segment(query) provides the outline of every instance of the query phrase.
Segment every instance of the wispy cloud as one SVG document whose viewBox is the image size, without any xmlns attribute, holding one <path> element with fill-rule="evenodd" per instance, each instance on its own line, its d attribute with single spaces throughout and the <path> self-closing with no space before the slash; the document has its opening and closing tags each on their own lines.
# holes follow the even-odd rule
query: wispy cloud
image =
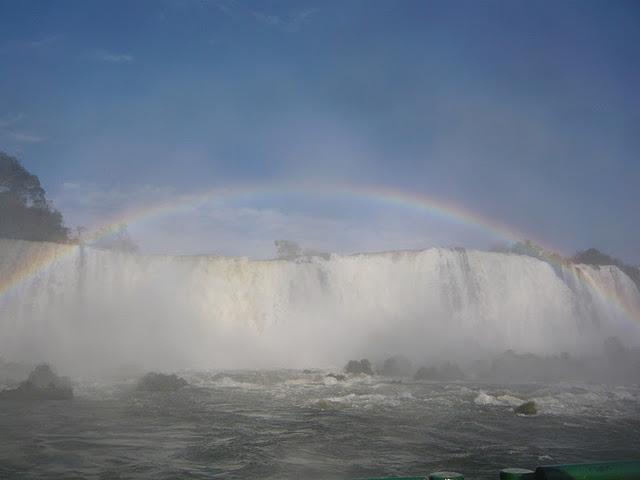
<svg viewBox="0 0 640 480">
<path fill-rule="evenodd" d="M 41 143 L 47 140 L 47 137 L 46 137 L 28 132 L 12 131 L 4 131 L 3 135 L 8 137 L 19 143 L 33 144 L 37 143 Z"/>
<path fill-rule="evenodd" d="M 308 22 L 311 17 L 319 12 L 319 9 L 311 8 L 294 14 L 289 17 L 288 20 L 284 26 L 285 30 L 291 32 L 295 32 L 299 30 Z"/>
<path fill-rule="evenodd" d="M 102 50 L 98 50 L 93 53 L 92 58 L 95 60 L 107 63 L 120 64 L 134 63 L 135 57 L 133 55 L 126 53 L 118 53 Z"/>
<path fill-rule="evenodd" d="M 3 129 L 11 126 L 21 121 L 25 116 L 22 112 L 17 114 L 13 115 L 2 118 L 0 118 L 0 129 Z"/>
<path fill-rule="evenodd" d="M 236 18 L 240 15 L 238 15 L 242 8 L 238 4 L 232 0 L 217 0 L 211 4 L 220 11 L 231 18 Z"/>
<path fill-rule="evenodd" d="M 11 40 L 0 44 L 0 53 L 14 53 L 12 52 L 24 53 L 28 51 L 32 52 L 45 50 L 54 45 L 61 39 L 63 38 L 63 35 L 57 34 L 53 34 L 27 40 L 23 39 L 19 40 Z"/>
<path fill-rule="evenodd" d="M 254 10 L 249 11 L 252 16 L 258 21 L 271 27 L 277 28 L 287 32 L 297 32 L 302 28 L 304 24 L 308 22 L 311 17 L 320 10 L 314 8 L 312 9 L 307 9 L 302 11 L 280 16 L 275 15 Z"/>
<path fill-rule="evenodd" d="M 10 115 L 0 119 L 0 138 L 9 142 L 21 144 L 31 144 L 42 143 L 48 139 L 44 136 L 40 135 L 20 127 L 21 122 L 26 118 L 22 112 L 14 115 Z"/>
<path fill-rule="evenodd" d="M 36 49 L 47 47 L 59 41 L 63 36 L 59 34 L 54 34 L 46 36 L 27 42 L 26 41 L 26 46 Z"/>
<path fill-rule="evenodd" d="M 260 22 L 264 23 L 271 26 L 280 26 L 283 22 L 281 18 L 275 15 L 271 15 L 257 11 L 251 10 L 250 12 L 253 17 Z"/>
<path fill-rule="evenodd" d="M 314 8 L 309 8 L 299 11 L 294 11 L 289 13 L 277 15 L 273 13 L 264 11 L 247 8 L 233 1 L 227 0 L 218 0 L 212 4 L 220 11 L 231 18 L 237 19 L 240 18 L 251 18 L 262 24 L 287 32 L 292 33 L 299 31 L 309 20 L 312 16 L 318 13 L 320 9 Z"/>
</svg>

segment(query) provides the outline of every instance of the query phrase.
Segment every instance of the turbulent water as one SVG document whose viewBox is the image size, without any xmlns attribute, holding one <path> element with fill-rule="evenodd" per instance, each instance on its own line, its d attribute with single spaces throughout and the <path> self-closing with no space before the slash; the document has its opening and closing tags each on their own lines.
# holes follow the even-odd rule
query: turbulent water
<svg viewBox="0 0 640 480">
<path fill-rule="evenodd" d="M 558 266 L 531 257 L 457 249 L 431 249 L 423 251 L 265 261 L 205 256 L 140 256 L 82 247 L 0 239 L 0 274 L 4 284 L 11 284 L 0 296 L 0 353 L 11 360 L 48 361 L 67 371 L 134 364 L 148 368 L 227 368 L 339 366 L 349 358 L 367 356 L 376 361 L 401 352 L 417 361 L 508 350 L 541 354 L 591 351 L 609 336 L 617 336 L 630 345 L 638 341 L 638 324 L 621 305 L 640 312 L 640 294 L 635 284 L 616 267 Z M 16 275 L 35 264 L 46 268 L 32 268 L 28 275 Z"/>
<path fill-rule="evenodd" d="M 469 479 L 495 479 L 499 469 L 509 466 L 532 467 L 546 464 L 635 458 L 640 444 L 640 388 L 584 384 L 503 386 L 468 383 L 394 383 L 382 377 L 352 378 L 342 383 L 324 376 L 325 372 L 262 371 L 254 372 L 185 372 L 191 385 L 173 393 L 144 393 L 132 391 L 132 380 L 76 382 L 76 399 L 67 402 L 23 403 L 3 402 L 0 412 L 0 478 L 9 479 L 101 478 L 105 479 L 248 478 L 278 479 L 289 478 L 345 479 L 357 477 L 408 474 L 418 475 L 445 468 L 463 472 Z M 512 407 L 531 398 L 541 407 L 538 415 L 531 417 L 516 416 Z"/>
</svg>

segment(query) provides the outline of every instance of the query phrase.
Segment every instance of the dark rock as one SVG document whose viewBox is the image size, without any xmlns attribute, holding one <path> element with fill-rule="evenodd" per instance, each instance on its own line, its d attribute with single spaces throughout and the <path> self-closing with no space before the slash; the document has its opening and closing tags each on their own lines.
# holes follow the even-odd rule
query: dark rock
<svg viewBox="0 0 640 480">
<path fill-rule="evenodd" d="M 136 389 L 140 391 L 161 392 L 168 392 L 175 391 L 183 387 L 188 385 L 188 382 L 182 378 L 174 374 L 170 375 L 152 372 L 143 376 L 139 381 Z"/>
<path fill-rule="evenodd" d="M 325 376 L 328 378 L 333 378 L 337 380 L 338 381 L 344 381 L 346 380 L 346 376 L 345 375 L 339 374 L 330 373 Z"/>
<path fill-rule="evenodd" d="M 30 374 L 27 380 L 21 383 L 17 388 L 0 392 L 0 399 L 11 400 L 63 400 L 73 398 L 73 391 L 69 379 L 65 377 L 59 377 L 52 371 L 49 365 L 41 364 L 36 367 Z"/>
<path fill-rule="evenodd" d="M 527 415 L 536 415 L 537 413 L 537 407 L 534 401 L 528 401 L 515 408 L 515 410 L 514 410 L 516 414 Z"/>
<path fill-rule="evenodd" d="M 350 360 L 344 369 L 345 373 L 352 374 L 360 374 L 373 375 L 373 373 L 370 361 L 367 359 L 363 359 L 359 361 L 355 360 Z"/>
</svg>

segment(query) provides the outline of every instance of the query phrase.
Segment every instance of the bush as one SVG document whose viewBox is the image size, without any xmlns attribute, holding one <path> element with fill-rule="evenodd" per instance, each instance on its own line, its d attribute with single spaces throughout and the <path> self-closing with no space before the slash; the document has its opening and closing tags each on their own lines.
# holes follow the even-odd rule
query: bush
<svg viewBox="0 0 640 480">
<path fill-rule="evenodd" d="M 625 274 L 631 278 L 640 290 L 640 267 L 636 267 L 629 265 L 614 257 L 608 255 L 594 248 L 593 248 L 578 252 L 571 259 L 572 263 L 579 264 L 584 264 L 596 266 L 616 266 L 622 270 Z"/>
<path fill-rule="evenodd" d="M 466 377 L 463 371 L 455 364 L 448 362 L 439 367 L 421 367 L 414 376 L 414 380 L 448 381 L 464 380 Z"/>
<path fill-rule="evenodd" d="M 17 159 L 0 151 L 0 237 L 37 241 L 70 242 L 69 231 L 64 225 L 63 218 L 61 214 L 51 206 L 37 176 L 30 173 L 23 167 Z"/>
<path fill-rule="evenodd" d="M 359 361 L 355 360 L 350 360 L 345 367 L 344 372 L 350 374 L 359 374 L 374 375 L 372 370 L 370 361 L 367 359 L 363 359 Z"/>
<path fill-rule="evenodd" d="M 412 367 L 411 362 L 404 356 L 400 355 L 396 355 L 386 359 L 380 372 L 382 375 L 400 377 L 405 377 L 410 376 L 411 371 Z"/>
</svg>

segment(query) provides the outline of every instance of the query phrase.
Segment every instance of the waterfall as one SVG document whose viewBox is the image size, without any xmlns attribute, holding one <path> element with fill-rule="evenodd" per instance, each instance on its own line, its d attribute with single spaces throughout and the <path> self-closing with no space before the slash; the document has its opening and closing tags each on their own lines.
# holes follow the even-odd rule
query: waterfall
<svg viewBox="0 0 640 480">
<path fill-rule="evenodd" d="M 582 353 L 598 347 L 610 335 L 638 345 L 638 323 L 628 310 L 640 311 L 640 293 L 632 280 L 616 267 L 560 266 L 526 256 L 459 249 L 434 248 L 426 250 L 278 260 L 258 260 L 209 256 L 145 256 L 83 247 L 0 239 L 0 284 L 10 283 L 0 295 L 0 354 L 11 359 L 98 368 L 130 364 L 156 368 L 199 367 L 243 368 L 248 367 L 341 365 L 347 358 L 387 356 L 401 352 L 419 361 L 431 358 L 449 358 L 509 350 L 542 354 L 565 352 Z M 10 280 L 35 261 L 46 265 L 16 281 Z"/>
</svg>

